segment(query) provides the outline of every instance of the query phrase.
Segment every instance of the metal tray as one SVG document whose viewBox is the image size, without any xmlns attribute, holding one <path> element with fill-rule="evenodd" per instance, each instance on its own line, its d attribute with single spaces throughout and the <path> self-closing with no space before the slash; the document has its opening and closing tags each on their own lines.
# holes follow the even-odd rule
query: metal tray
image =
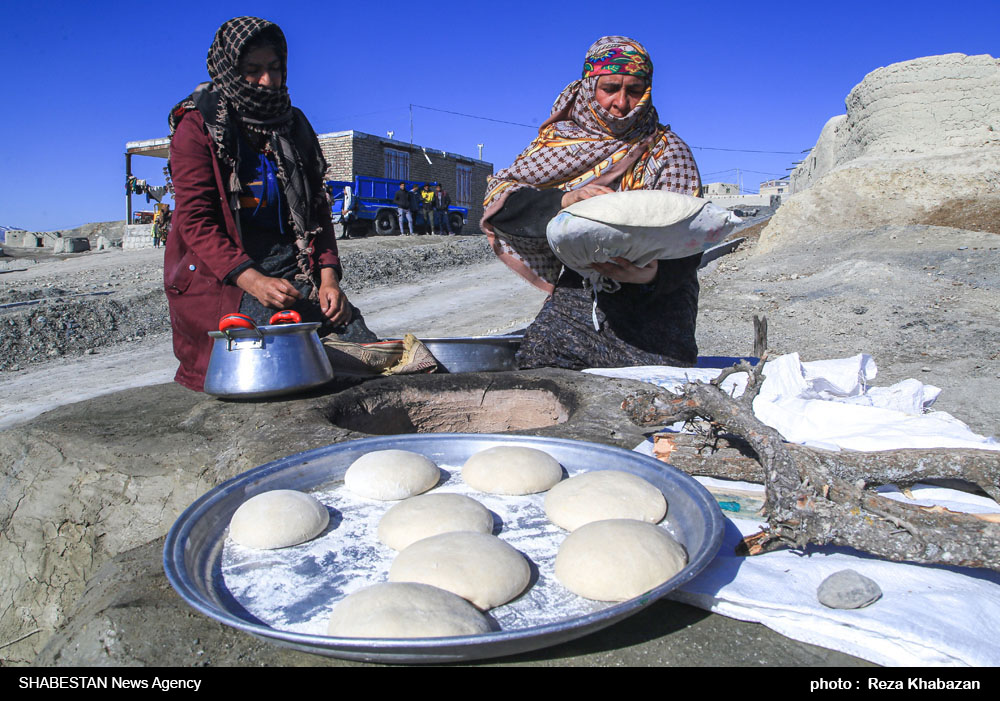
<svg viewBox="0 0 1000 701">
<path fill-rule="evenodd" d="M 312 653 L 348 659 L 392 663 L 436 663 L 464 661 L 516 654 L 551 646 L 587 635 L 636 613 L 696 576 L 714 557 L 722 540 L 723 518 L 715 499 L 699 484 L 681 471 L 647 456 L 619 448 L 558 438 L 488 434 L 418 434 L 360 439 L 300 453 L 257 467 L 211 490 L 186 509 L 169 531 L 164 548 L 164 566 L 169 582 L 186 602 L 198 611 L 225 624 L 280 645 Z M 687 566 L 668 582 L 634 599 L 619 603 L 591 603 L 591 610 L 524 627 L 471 636 L 416 639 L 379 639 L 341 638 L 283 630 L 268 625 L 251 613 L 228 588 L 221 569 L 229 522 L 237 507 L 253 495 L 274 489 L 321 490 L 342 481 L 345 470 L 359 456 L 375 450 L 402 449 L 422 453 L 440 465 L 461 466 L 470 455 L 496 445 L 521 445 L 542 449 L 556 458 L 571 475 L 594 469 L 618 469 L 637 474 L 660 488 L 669 502 L 668 513 L 664 525 L 686 548 L 689 558 Z M 549 563 L 534 563 L 538 571 Z"/>
</svg>

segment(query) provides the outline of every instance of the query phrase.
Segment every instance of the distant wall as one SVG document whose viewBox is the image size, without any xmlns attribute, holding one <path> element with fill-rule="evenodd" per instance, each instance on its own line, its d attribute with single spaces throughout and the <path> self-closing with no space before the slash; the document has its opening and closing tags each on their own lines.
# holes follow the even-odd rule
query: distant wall
<svg viewBox="0 0 1000 701">
<path fill-rule="evenodd" d="M 37 232 L 17 231 L 7 231 L 5 244 L 11 247 L 27 247 L 31 248 L 43 246 L 44 245 L 41 238 L 43 235 Z"/>
<path fill-rule="evenodd" d="M 122 240 L 122 250 L 130 250 L 153 247 L 154 243 L 152 233 L 152 224 L 139 224 L 137 225 L 127 225 Z"/>
<path fill-rule="evenodd" d="M 738 195 L 740 188 L 738 184 L 716 182 L 711 183 L 704 183 L 702 187 L 702 196 L 706 197 L 718 195 Z"/>
<path fill-rule="evenodd" d="M 780 197 L 769 195 L 711 195 L 704 198 L 721 207 L 758 206 L 762 206 L 766 207 L 776 205 L 780 202 Z"/>
<path fill-rule="evenodd" d="M 6 233 L 6 245 L 13 247 L 18 247 L 33 248 L 44 247 L 53 248 L 56 244 L 60 242 L 61 234 L 54 232 L 31 232 L 20 230 L 8 230 Z"/>
<path fill-rule="evenodd" d="M 846 114 L 831 118 L 823 128 L 815 146 L 799 167 L 791 175 L 793 193 L 805 190 L 830 171 L 855 159 L 864 158 L 909 157 L 945 152 L 949 153 L 1000 145 L 1000 60 L 987 55 L 969 56 L 958 53 L 921 58 L 880 68 L 870 73 L 852 89 L 845 100 Z"/>
<path fill-rule="evenodd" d="M 940 212 L 958 208 L 993 206 L 1000 200 L 1000 60 L 987 55 L 950 54 L 916 59 L 873 70 L 850 92 L 845 101 L 847 114 L 832 118 L 824 126 L 813 149 L 791 176 L 791 193 L 761 235 L 756 252 L 764 255 L 780 243 L 811 237 L 824 230 L 866 228 L 895 224 L 941 222 Z"/>
</svg>

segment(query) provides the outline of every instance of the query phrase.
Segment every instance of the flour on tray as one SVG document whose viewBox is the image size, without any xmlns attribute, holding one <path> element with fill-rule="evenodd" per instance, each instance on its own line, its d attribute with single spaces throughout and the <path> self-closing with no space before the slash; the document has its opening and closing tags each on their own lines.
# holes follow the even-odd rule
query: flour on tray
<svg viewBox="0 0 1000 701">
<path fill-rule="evenodd" d="M 281 550 L 263 551 L 242 547 L 226 537 L 221 560 L 221 572 L 225 588 L 244 609 L 264 624 L 278 630 L 315 635 L 326 635 L 327 622 L 334 607 L 343 597 L 370 585 L 387 581 L 388 570 L 397 552 L 377 540 L 377 526 L 384 513 L 397 502 L 378 502 L 358 497 L 345 488 L 342 481 L 335 481 L 309 492 L 330 510 L 330 524 L 322 534 L 310 542 Z M 460 466 L 440 465 L 443 472 L 442 482 L 429 493 L 458 493 L 474 498 L 494 513 L 494 534 L 524 554 L 531 562 L 532 582 L 526 592 L 512 602 L 488 611 L 504 632 L 554 623 L 594 613 L 614 604 L 579 598 L 560 584 L 554 576 L 554 558 L 567 532 L 551 523 L 544 514 L 544 493 L 521 496 L 490 495 L 470 488 L 458 475 Z"/>
</svg>

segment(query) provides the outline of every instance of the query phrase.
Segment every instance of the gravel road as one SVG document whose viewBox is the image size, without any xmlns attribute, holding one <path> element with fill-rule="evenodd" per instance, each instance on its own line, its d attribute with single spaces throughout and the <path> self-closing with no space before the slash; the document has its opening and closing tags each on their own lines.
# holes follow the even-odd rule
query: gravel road
<svg viewBox="0 0 1000 701">
<path fill-rule="evenodd" d="M 162 290 L 162 249 L 116 250 L 60 255 L 20 251 L 17 258 L 4 259 L 8 271 L 0 273 L 0 429 L 19 423 L 57 406 L 128 388 L 171 381 L 177 365 L 172 353 L 166 303 Z M 420 237 L 352 239 L 340 242 L 346 273 L 344 287 L 353 303 L 363 310 L 368 326 L 382 337 L 400 337 L 407 332 L 426 337 L 496 334 L 527 326 L 542 304 L 545 295 L 508 271 L 492 254 L 483 237 Z"/>
<path fill-rule="evenodd" d="M 700 273 L 702 289 L 698 326 L 699 351 L 706 355 L 744 355 L 752 352 L 754 314 L 768 318 L 770 347 L 776 353 L 798 352 L 804 361 L 869 353 L 879 366 L 878 386 L 913 377 L 943 389 L 934 408 L 948 411 L 981 434 L 1000 435 L 1000 334 L 995 323 L 1000 313 L 1000 238 L 994 233 L 943 226 L 912 225 L 826 232 L 806 245 L 794 244 L 760 256 L 754 243 L 762 222 L 748 222 L 747 241 L 739 250 L 707 265 Z M 51 407 L 132 386 L 169 381 L 175 368 L 162 289 L 162 249 L 48 255 L 22 251 L 14 258 L 0 258 L 0 306 L 0 353 L 0 428 L 22 421 Z M 497 262 L 482 237 L 396 237 L 342 240 L 346 290 L 375 332 L 389 338 L 408 332 L 426 336 L 482 335 L 514 330 L 530 322 L 545 297 Z"/>
</svg>

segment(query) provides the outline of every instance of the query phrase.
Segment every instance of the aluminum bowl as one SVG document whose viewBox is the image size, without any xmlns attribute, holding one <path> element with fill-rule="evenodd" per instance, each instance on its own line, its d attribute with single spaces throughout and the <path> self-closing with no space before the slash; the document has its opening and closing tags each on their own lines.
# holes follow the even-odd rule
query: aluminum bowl
<svg viewBox="0 0 1000 701">
<path fill-rule="evenodd" d="M 523 339 L 523 335 L 499 335 L 491 336 L 437 338 L 419 338 L 439 363 L 438 372 L 454 373 L 489 371 L 505 371 L 518 369 L 513 359 Z"/>
</svg>

